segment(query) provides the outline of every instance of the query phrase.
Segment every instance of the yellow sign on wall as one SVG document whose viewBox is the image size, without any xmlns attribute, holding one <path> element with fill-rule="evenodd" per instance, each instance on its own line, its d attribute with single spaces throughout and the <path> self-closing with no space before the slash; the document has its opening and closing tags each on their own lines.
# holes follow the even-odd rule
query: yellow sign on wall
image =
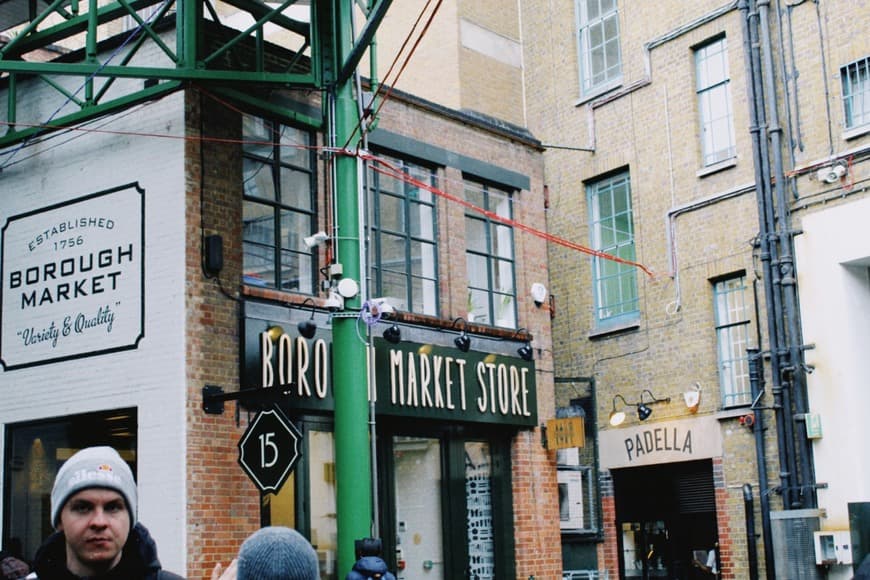
<svg viewBox="0 0 870 580">
<path fill-rule="evenodd" d="M 552 419 L 547 421 L 547 448 L 550 450 L 585 446 L 585 430 L 583 417 L 568 417 L 570 418 Z"/>
</svg>

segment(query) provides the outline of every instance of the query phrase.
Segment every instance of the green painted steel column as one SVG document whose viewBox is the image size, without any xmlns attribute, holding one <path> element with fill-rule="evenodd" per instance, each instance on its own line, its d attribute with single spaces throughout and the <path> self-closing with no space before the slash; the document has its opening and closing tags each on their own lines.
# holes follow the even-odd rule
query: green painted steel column
<svg viewBox="0 0 870 580">
<path fill-rule="evenodd" d="M 338 544 L 338 578 L 344 578 L 354 564 L 354 540 L 369 536 L 372 518 L 371 467 L 368 426 L 367 365 L 366 347 L 358 332 L 356 316 L 349 316 L 360 309 L 361 302 L 359 296 L 346 301 L 344 315 L 333 317 L 333 365 L 335 409 L 335 436 Z M 336 220 L 336 245 L 338 262 L 342 265 L 343 276 L 361 283 L 360 258 L 363 247 L 359 238 L 361 216 L 358 200 L 357 158 L 339 154 L 336 159 Z M 348 80 L 336 87 L 334 127 L 337 145 L 342 146 L 354 135 L 357 122 L 357 106 L 354 100 L 352 80 Z M 352 46 L 351 12 L 353 0 L 336 0 L 335 21 L 335 53 L 338 64 L 344 62 Z"/>
</svg>

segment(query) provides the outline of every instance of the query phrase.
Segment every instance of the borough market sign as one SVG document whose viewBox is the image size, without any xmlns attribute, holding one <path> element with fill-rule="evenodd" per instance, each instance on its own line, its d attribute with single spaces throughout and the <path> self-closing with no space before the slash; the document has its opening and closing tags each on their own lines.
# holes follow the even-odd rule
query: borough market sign
<svg viewBox="0 0 870 580">
<path fill-rule="evenodd" d="M 144 192 L 134 183 L 10 217 L 2 228 L 2 289 L 0 293 L 0 363 L 8 370 L 115 351 L 135 348 L 143 335 L 144 305 Z"/>
</svg>

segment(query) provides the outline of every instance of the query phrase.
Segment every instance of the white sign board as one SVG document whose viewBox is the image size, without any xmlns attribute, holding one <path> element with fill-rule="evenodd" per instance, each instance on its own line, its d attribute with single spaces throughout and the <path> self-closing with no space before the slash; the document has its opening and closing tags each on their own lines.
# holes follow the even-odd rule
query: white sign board
<svg viewBox="0 0 870 580">
<path fill-rule="evenodd" d="M 8 370 L 127 349 L 135 348 L 143 336 L 144 320 L 144 192 L 134 183 L 8 218 L 2 229 L 2 290 L 0 294 L 0 363 Z"/>
<path fill-rule="evenodd" d="M 721 429 L 718 420 L 713 416 L 702 416 L 693 419 L 676 421 L 664 421 L 627 428 L 613 428 L 599 432 L 600 458 L 602 467 L 610 469 L 705 459 L 721 456 L 723 452 Z"/>
</svg>

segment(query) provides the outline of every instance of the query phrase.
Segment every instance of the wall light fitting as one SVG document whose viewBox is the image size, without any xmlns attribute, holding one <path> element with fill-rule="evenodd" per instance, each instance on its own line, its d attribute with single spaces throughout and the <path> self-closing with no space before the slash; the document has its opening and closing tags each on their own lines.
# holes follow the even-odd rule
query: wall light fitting
<svg viewBox="0 0 870 580">
<path fill-rule="evenodd" d="M 531 346 L 530 340 L 526 340 L 525 344 L 518 349 L 517 352 L 522 359 L 528 361 L 532 361 L 534 358 L 534 354 L 533 350 Z M 527 332 L 526 328 L 518 329 L 514 336 L 518 337 L 521 332 Z"/>
<path fill-rule="evenodd" d="M 460 335 L 453 340 L 455 345 L 461 352 L 468 352 L 470 348 L 471 340 L 466 331 L 467 323 L 464 318 L 458 317 L 453 322 L 453 326 L 455 329 L 457 322 L 462 321 L 462 331 Z"/>
<path fill-rule="evenodd" d="M 310 302 L 312 306 L 310 318 L 299 322 L 297 326 L 298 331 L 304 338 L 309 339 L 313 338 L 317 330 L 317 324 L 313 321 L 315 304 L 313 298 L 307 298 L 301 303 L 301 307 Z"/>
<path fill-rule="evenodd" d="M 616 394 L 613 399 L 612 404 L 612 410 L 609 416 L 609 421 L 610 425 L 616 427 L 623 423 L 625 419 L 625 413 L 622 409 L 617 409 L 616 403 L 617 399 L 621 399 L 625 407 L 626 406 L 636 406 L 633 404 L 627 402 L 621 394 Z"/>
<path fill-rule="evenodd" d="M 394 323 L 384 331 L 383 335 L 384 339 L 393 344 L 398 344 L 401 340 L 401 331 L 397 324 Z"/>
</svg>

